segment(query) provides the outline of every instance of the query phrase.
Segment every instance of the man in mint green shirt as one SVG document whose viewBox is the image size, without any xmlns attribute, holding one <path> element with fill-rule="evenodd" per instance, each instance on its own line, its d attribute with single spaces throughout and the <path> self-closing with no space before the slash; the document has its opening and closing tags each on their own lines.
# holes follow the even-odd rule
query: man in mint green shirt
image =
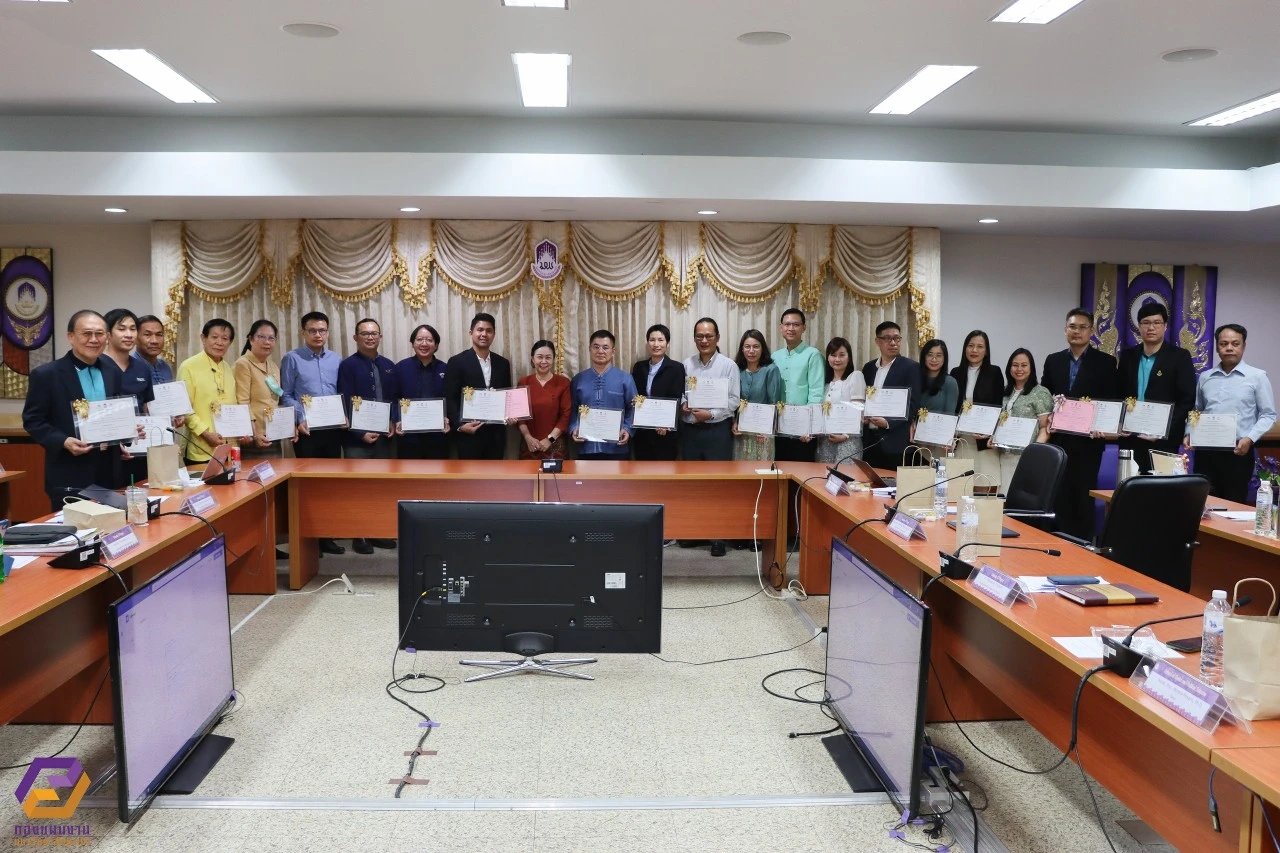
<svg viewBox="0 0 1280 853">
<path fill-rule="evenodd" d="M 773 352 L 772 357 L 782 376 L 784 402 L 789 405 L 805 405 L 821 403 L 824 397 L 826 373 L 824 359 L 819 350 L 804 343 L 803 338 L 806 326 L 806 315 L 799 308 L 790 307 L 781 316 L 780 328 L 786 346 Z M 778 436 L 775 443 L 775 458 L 780 461 L 814 462 L 817 443 L 809 436 L 797 438 Z"/>
</svg>

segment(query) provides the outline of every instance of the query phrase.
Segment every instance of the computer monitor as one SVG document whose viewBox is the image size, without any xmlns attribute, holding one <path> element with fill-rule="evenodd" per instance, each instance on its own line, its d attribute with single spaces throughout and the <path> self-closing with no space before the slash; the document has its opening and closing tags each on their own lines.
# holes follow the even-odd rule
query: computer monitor
<svg viewBox="0 0 1280 853">
<path fill-rule="evenodd" d="M 232 701 L 234 688 L 224 540 L 219 536 L 108 606 L 108 633 L 111 673 L 114 689 L 115 733 L 119 818 L 126 823 L 136 819 L 178 771 L 195 774 L 197 784 L 231 743 L 229 737 L 210 742 L 206 737 Z"/>
<path fill-rule="evenodd" d="M 648 653 L 660 651 L 663 507 L 659 505 L 403 501 L 399 502 L 399 647 L 423 650 L 501 651 L 529 657 L 554 652 Z"/>
<path fill-rule="evenodd" d="M 826 684 L 826 698 L 841 727 L 880 788 L 889 795 L 898 811 L 919 814 L 922 777 L 921 773 L 931 621 L 930 609 L 835 537 L 832 544 Z"/>
</svg>

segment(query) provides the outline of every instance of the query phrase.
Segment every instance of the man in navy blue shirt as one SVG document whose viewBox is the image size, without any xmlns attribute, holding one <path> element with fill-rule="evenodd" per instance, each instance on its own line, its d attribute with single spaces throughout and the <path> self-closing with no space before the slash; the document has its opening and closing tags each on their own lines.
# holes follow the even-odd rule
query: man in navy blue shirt
<svg viewBox="0 0 1280 853">
<path fill-rule="evenodd" d="M 364 401 L 391 402 L 387 432 L 364 431 L 353 429 L 346 430 L 343 440 L 345 457 L 351 459 L 393 458 L 391 439 L 399 413 L 398 400 L 400 395 L 394 362 L 378 353 L 382 337 L 379 323 L 371 318 L 363 318 L 357 322 L 354 337 L 356 352 L 341 361 L 338 372 L 337 390 L 343 395 L 349 422 L 354 422 L 353 398 L 357 397 Z M 352 541 L 355 553 L 371 554 L 374 546 L 393 549 L 397 542 L 393 539 L 369 539 L 357 538 Z"/>
</svg>

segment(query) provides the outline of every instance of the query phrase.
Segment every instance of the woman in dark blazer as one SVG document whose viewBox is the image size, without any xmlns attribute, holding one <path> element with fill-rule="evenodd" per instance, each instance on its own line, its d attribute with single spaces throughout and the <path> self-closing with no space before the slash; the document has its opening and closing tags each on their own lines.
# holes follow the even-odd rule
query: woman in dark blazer
<svg viewBox="0 0 1280 853">
<path fill-rule="evenodd" d="M 1003 407 L 1005 378 L 999 367 L 992 364 L 990 343 L 987 334 L 981 330 L 973 330 L 966 337 L 961 352 L 960 363 L 949 373 L 955 380 L 959 389 L 957 415 L 962 410 L 966 402 L 998 408 Z M 989 475 L 998 482 L 1000 474 L 999 457 L 996 449 L 988 447 L 988 437 L 974 437 L 975 471 Z"/>
<path fill-rule="evenodd" d="M 685 390 L 685 371 L 682 363 L 672 359 L 667 355 L 671 331 L 664 325 L 656 323 L 647 330 L 646 337 L 650 357 L 636 362 L 631 371 L 638 393 L 644 396 L 662 399 L 679 399 Z M 675 460 L 678 455 L 677 430 L 636 429 L 632 442 L 635 460 Z"/>
</svg>

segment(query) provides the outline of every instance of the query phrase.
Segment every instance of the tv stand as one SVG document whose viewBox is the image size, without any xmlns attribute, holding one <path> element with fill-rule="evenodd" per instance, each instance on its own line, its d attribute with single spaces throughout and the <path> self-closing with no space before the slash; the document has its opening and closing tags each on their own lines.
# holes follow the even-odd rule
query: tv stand
<svg viewBox="0 0 1280 853">
<path fill-rule="evenodd" d="M 496 660 L 492 661 L 462 660 L 460 665 L 493 668 L 493 672 L 488 672 L 466 678 L 466 683 L 515 674 L 542 674 L 586 680 L 594 680 L 593 676 L 578 672 L 564 671 L 563 667 L 597 663 L 597 658 L 582 658 L 543 660 L 536 656 L 554 652 L 554 639 L 551 635 L 539 632 L 521 632 L 508 635 L 504 638 L 505 651 L 523 656 L 521 660 Z"/>
</svg>

